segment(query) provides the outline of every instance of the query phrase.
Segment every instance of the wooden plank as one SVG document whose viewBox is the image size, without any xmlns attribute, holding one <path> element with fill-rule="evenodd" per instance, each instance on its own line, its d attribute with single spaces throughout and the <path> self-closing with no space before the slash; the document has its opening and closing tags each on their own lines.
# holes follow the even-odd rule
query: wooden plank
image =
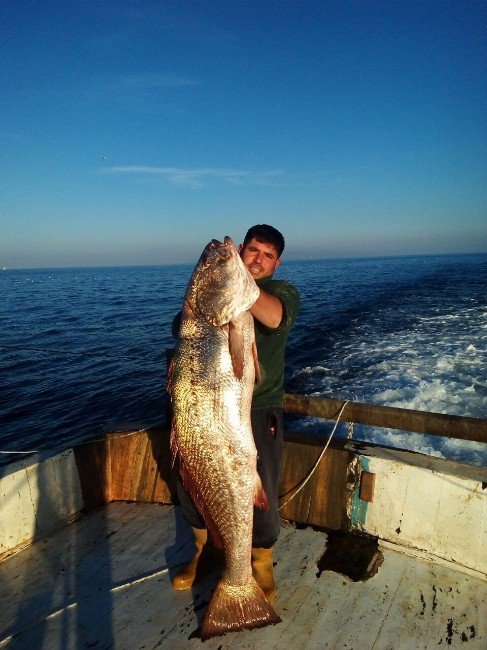
<svg viewBox="0 0 487 650">
<path fill-rule="evenodd" d="M 316 628 L 313 632 L 313 638 L 317 640 L 321 637 L 331 647 L 356 647 L 373 648 L 387 612 L 396 598 L 402 575 L 405 569 L 402 563 L 394 560 L 401 560 L 401 555 L 391 558 L 387 557 L 376 575 L 368 581 L 354 582 L 331 572 L 324 572 L 317 587 L 318 592 L 324 599 L 325 609 L 321 612 Z M 396 648 L 399 641 L 395 638 L 389 639 L 392 648 Z"/>
<path fill-rule="evenodd" d="M 52 650 L 86 647 L 140 648 L 144 647 L 201 648 L 201 640 L 193 635 L 204 613 L 211 589 L 210 582 L 192 591 L 176 593 L 170 585 L 170 573 L 191 549 L 178 514 L 179 510 L 156 505 L 112 504 L 0 564 L 0 647 L 33 648 Z M 325 547 L 326 535 L 310 528 L 300 530 L 291 525 L 284 525 L 275 549 L 275 571 L 278 588 L 276 608 L 283 620 L 280 624 L 261 629 L 230 634 L 206 641 L 205 650 L 221 648 L 361 648 L 402 649 L 444 646 L 483 649 L 486 641 L 485 616 L 487 582 L 384 549 L 385 560 L 377 575 L 368 581 L 355 583 L 334 572 L 325 571 L 319 577 L 316 564 Z M 22 632 L 12 642 L 7 637 L 16 630 Z"/>
<path fill-rule="evenodd" d="M 107 439 L 80 444 L 74 447 L 74 451 L 85 507 L 89 509 L 97 507 L 110 501 L 111 497 L 111 470 L 110 463 L 109 442 Z"/>
<path fill-rule="evenodd" d="M 372 443 L 356 440 L 335 440 L 331 444 L 357 454 L 388 460 L 394 460 L 400 463 L 433 471 L 448 475 L 487 483 L 487 467 L 483 467 L 465 464 L 460 462 L 408 450 L 386 447 Z M 300 436 L 303 444 L 307 444 L 307 440 L 299 434 L 288 434 L 293 440 L 296 436 Z"/>
<path fill-rule="evenodd" d="M 52 617 L 57 611 L 65 610 L 60 620 L 69 615 L 73 606 L 84 619 L 91 610 L 112 618 L 111 611 L 113 603 L 121 600 L 126 584 L 164 568 L 174 534 L 174 515 L 162 507 L 155 505 L 148 509 L 136 504 L 111 505 L 62 530 L 43 544 L 36 544 L 0 565 L 2 611 L 0 617 L 0 630 L 12 632 L 23 628 L 44 626 L 45 616 L 50 617 L 47 627 L 53 629 L 48 638 L 55 638 L 59 628 L 56 616 Z M 95 616 L 90 627 L 94 628 L 106 626 L 106 621 Z M 41 633 L 33 631 L 25 638 L 34 638 Z M 85 637 L 91 639 L 91 632 Z"/>
<path fill-rule="evenodd" d="M 122 627 L 117 627 L 117 639 L 122 647 L 130 648 L 136 647 L 140 637 L 140 625 L 143 621 L 144 637 L 144 643 L 151 647 L 159 646 L 172 648 L 187 647 L 192 643 L 197 646 L 201 646 L 201 640 L 195 636 L 216 580 L 207 579 L 192 590 L 178 592 L 173 589 L 170 580 L 170 574 L 166 573 L 155 582 L 149 582 L 137 589 L 126 603 L 127 614 L 118 606 L 115 611 L 116 620 L 124 620 Z"/>
<path fill-rule="evenodd" d="M 368 467 L 377 477 L 374 502 L 367 504 L 366 518 L 361 527 L 366 532 L 392 542 L 428 552 L 431 556 L 454 562 L 459 566 L 487 574 L 487 556 L 485 549 L 487 542 L 487 497 L 480 482 L 446 475 L 388 460 L 372 458 Z"/>
<path fill-rule="evenodd" d="M 360 478 L 360 493 L 359 498 L 364 501 L 373 502 L 374 498 L 375 482 L 376 475 L 373 473 L 365 471 L 362 471 Z"/>
<path fill-rule="evenodd" d="M 160 429 L 155 429 L 134 432 L 130 434 L 111 434 L 109 438 L 112 477 L 111 482 L 111 500 L 168 503 L 173 503 L 175 492 L 175 479 L 171 464 L 169 445 L 169 435 L 167 431 Z"/>
<path fill-rule="evenodd" d="M 150 442 L 151 452 L 154 463 L 152 490 L 150 501 L 169 504 L 177 502 L 176 496 L 176 473 L 172 466 L 172 462 L 170 448 L 170 434 L 168 430 L 154 429 L 148 431 L 148 435 Z"/>
<path fill-rule="evenodd" d="M 130 459 L 132 474 L 130 483 L 129 500 L 139 501 L 139 494 L 143 485 L 147 484 L 146 464 L 148 441 L 147 435 L 143 432 L 146 435 L 133 435 L 134 442 Z"/>
<path fill-rule="evenodd" d="M 17 548 L 32 542 L 35 538 L 71 521 L 84 506 L 79 479 L 72 449 L 70 449 L 58 454 L 45 457 L 37 456 L 26 462 L 17 463 L 10 467 L 0 479 L 0 557 L 4 557 L 15 551 Z"/>
<path fill-rule="evenodd" d="M 348 499 L 353 491 L 355 486 L 354 482 L 355 478 L 349 471 L 351 457 L 348 453 L 329 448 L 325 453 L 321 462 L 321 470 L 316 479 L 311 501 L 308 519 L 308 524 L 336 530 L 349 528 L 349 519 L 347 511 Z"/>
<path fill-rule="evenodd" d="M 177 502 L 175 487 L 175 473 L 172 468 L 169 446 L 169 431 L 162 429 L 153 429 L 129 434 L 123 433 L 111 434 L 106 440 L 76 446 L 75 451 L 85 500 L 88 507 L 94 507 L 111 499 L 166 503 Z M 347 525 L 346 504 L 339 498 L 340 486 L 346 486 L 346 463 L 350 461 L 353 453 L 395 459 L 408 465 L 427 468 L 454 476 L 463 476 L 483 481 L 487 481 L 487 468 L 465 466 L 459 463 L 411 452 L 344 440 L 332 442 L 317 472 L 302 492 L 283 508 L 283 517 L 305 523 L 334 528 Z M 326 440 L 304 434 L 287 433 L 285 437 L 283 465 L 281 484 L 281 494 L 288 497 L 293 493 L 288 491 L 298 485 L 312 468 Z"/>
<path fill-rule="evenodd" d="M 339 529 L 346 525 L 347 515 L 347 481 L 349 477 L 349 470 L 350 456 L 347 452 L 329 448 L 316 466 L 322 450 L 321 448 L 297 443 L 286 443 L 284 449 L 280 488 L 281 500 L 281 516 L 292 521 L 333 529 Z M 312 472 L 311 476 L 302 489 L 300 487 L 305 479 Z"/>
<path fill-rule="evenodd" d="M 34 621 L 41 616 L 67 605 L 93 587 L 94 583 L 105 592 L 110 583 L 112 574 L 111 563 L 111 549 L 114 545 L 114 533 L 123 528 L 123 521 L 112 522 L 106 518 L 111 514 L 105 509 L 99 509 L 81 520 L 59 530 L 53 535 L 31 546 L 0 564 L 0 599 L 2 605 L 0 630 L 12 626 L 16 620 L 18 625 L 26 625 L 21 614 L 24 609 L 28 610 L 29 621 Z M 131 510 L 126 508 L 123 513 L 125 522 L 130 522 L 137 514 L 137 506 L 133 505 Z M 18 612 L 19 602 L 23 608 Z M 125 540 L 121 547 L 128 546 Z"/>
<path fill-rule="evenodd" d="M 32 539 L 35 531 L 35 505 L 31 498 L 30 486 L 28 481 L 27 470 L 23 468 L 2 477 L 0 484 L 0 497 L 1 501 L 0 516 L 0 556 L 8 555 L 16 547 Z"/>
<path fill-rule="evenodd" d="M 367 505 L 366 520 L 361 527 L 369 534 L 383 538 L 399 543 L 401 536 L 402 525 L 409 486 L 410 473 L 414 468 L 400 463 L 374 460 L 370 465 L 370 469 L 379 476 L 376 485 L 376 492 L 374 502 Z"/>
<path fill-rule="evenodd" d="M 292 608 L 295 612 L 291 625 L 272 648 L 286 647 L 309 648 L 370 648 L 383 619 L 383 612 L 393 600 L 398 573 L 388 565 L 383 565 L 376 576 L 367 582 L 353 582 L 338 573 L 325 571 L 316 579 L 312 589 L 306 594 L 302 593 L 296 594 Z M 341 642 L 342 636 L 346 635 L 348 630 L 360 637 L 360 642 L 347 645 Z M 360 624 L 352 623 L 353 618 L 360 618 Z M 361 608 L 359 617 L 356 612 Z"/>
<path fill-rule="evenodd" d="M 461 480 L 454 481 L 440 475 L 436 477 L 441 484 L 441 493 L 440 502 L 435 523 L 434 545 L 432 552 L 437 555 L 483 572 L 487 577 L 487 551 L 486 509 L 487 495 L 480 484 Z"/>
<path fill-rule="evenodd" d="M 137 481 L 135 492 L 135 500 L 138 502 L 144 502 L 148 503 L 153 502 L 154 494 L 154 488 L 158 471 L 156 460 L 154 456 L 152 441 L 150 437 L 147 435 L 140 439 L 143 440 L 142 454 L 141 473 Z"/>
<path fill-rule="evenodd" d="M 289 648 L 293 647 L 292 641 L 288 644 L 288 636 L 292 637 L 296 612 L 302 602 L 314 591 L 317 580 L 316 574 L 317 570 L 316 562 L 323 552 L 326 544 L 326 535 L 310 528 L 298 530 L 291 523 L 283 526 L 275 548 L 275 575 L 277 586 L 277 598 L 275 607 L 282 620 L 279 624 L 256 630 L 244 631 L 215 638 L 205 642 L 205 649 L 214 650 L 228 648 L 234 648 L 240 650 L 246 648 Z M 302 648 L 303 638 L 299 638 L 295 648 Z"/>
<path fill-rule="evenodd" d="M 281 498 L 281 515 L 283 518 L 295 521 L 299 523 L 307 523 L 308 516 L 312 492 L 312 484 L 310 480 L 293 498 L 293 496 L 315 464 L 320 454 L 320 450 L 313 447 L 303 448 L 293 442 L 284 446 L 280 486 L 279 491 Z"/>
<path fill-rule="evenodd" d="M 125 500 L 135 500 L 132 496 L 132 485 L 135 473 L 140 472 L 139 459 L 137 452 L 138 442 L 138 436 L 135 432 L 131 434 L 124 434 L 117 436 L 111 436 L 109 440 L 111 464 L 111 486 L 110 501 Z"/>
<path fill-rule="evenodd" d="M 426 639 L 429 647 L 464 647 L 468 640 L 468 648 L 484 650 L 486 641 L 485 612 L 487 608 L 487 587 L 486 583 L 452 571 L 449 569 L 403 556 L 399 556 L 405 568 L 396 592 L 396 596 L 385 617 L 376 639 L 374 647 L 383 650 L 391 647 L 391 638 L 397 638 L 395 648 L 407 650 L 412 647 L 425 647 Z"/>
<path fill-rule="evenodd" d="M 136 648 L 142 643 L 148 647 L 154 647 L 161 642 L 165 631 L 180 619 L 184 610 L 190 610 L 191 592 L 179 593 L 174 591 L 170 583 L 171 568 L 173 564 L 177 565 L 189 558 L 193 551 L 189 527 L 181 536 L 174 510 L 165 515 L 161 525 L 165 527 L 166 534 L 164 540 L 153 536 L 153 532 L 147 528 L 139 531 L 143 544 L 138 546 L 133 571 L 134 575 L 142 574 L 143 581 L 128 584 L 123 591 L 114 592 L 113 605 L 110 616 L 113 628 L 117 631 L 115 647 L 128 648 Z M 155 566 L 155 570 L 150 571 L 150 567 Z"/>
<path fill-rule="evenodd" d="M 487 420 L 482 419 L 411 410 L 393 407 L 380 406 L 350 401 L 346 406 L 341 417 L 341 421 L 345 421 L 401 430 L 486 443 L 487 439 Z M 301 396 L 293 394 L 285 394 L 284 407 L 287 412 L 324 418 L 333 420 L 337 418 L 346 401 L 320 397 Z"/>
</svg>

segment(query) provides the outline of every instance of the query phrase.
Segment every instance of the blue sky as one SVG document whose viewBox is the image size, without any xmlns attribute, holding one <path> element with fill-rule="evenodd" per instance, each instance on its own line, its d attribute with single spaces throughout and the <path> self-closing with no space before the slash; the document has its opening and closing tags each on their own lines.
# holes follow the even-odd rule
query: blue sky
<svg viewBox="0 0 487 650">
<path fill-rule="evenodd" d="M 487 251 L 487 79 L 486 2 L 409 1 L 183 1 L 1 1 L 0 6 L 0 54 L 2 61 L 0 116 L 0 264 L 13 268 L 193 262 L 209 239 L 230 235 L 240 243 L 249 225 L 270 222 L 285 233 L 287 259 Z"/>
</svg>

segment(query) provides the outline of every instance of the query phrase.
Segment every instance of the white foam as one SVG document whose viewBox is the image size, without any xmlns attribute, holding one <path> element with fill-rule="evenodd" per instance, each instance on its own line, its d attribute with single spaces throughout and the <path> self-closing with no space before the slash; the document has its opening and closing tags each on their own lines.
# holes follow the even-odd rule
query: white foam
<svg viewBox="0 0 487 650">
<path fill-rule="evenodd" d="M 304 375 L 317 375 L 331 372 L 329 368 L 324 366 L 318 365 L 316 366 L 308 366 L 294 372 L 291 378 L 295 378 Z"/>
<path fill-rule="evenodd" d="M 451 357 L 439 358 L 436 364 L 436 369 L 440 371 L 449 371 L 453 370 L 454 366 L 454 358 L 450 356 Z"/>
<path fill-rule="evenodd" d="M 487 417 L 487 386 L 484 381 L 487 343 L 477 313 L 472 312 L 464 321 L 458 313 L 455 318 L 423 317 L 418 327 L 385 333 L 370 326 L 361 328 L 360 334 L 367 340 L 359 341 L 352 336 L 340 349 L 340 353 L 326 358 L 326 363 L 307 367 L 294 373 L 294 377 L 307 375 L 314 394 L 413 410 L 483 418 Z M 485 465 L 487 460 L 486 445 L 417 434 L 362 426 L 359 437 L 382 444 L 448 458 L 454 458 Z M 323 432 L 323 425 L 310 418 L 305 425 L 307 430 Z"/>
</svg>

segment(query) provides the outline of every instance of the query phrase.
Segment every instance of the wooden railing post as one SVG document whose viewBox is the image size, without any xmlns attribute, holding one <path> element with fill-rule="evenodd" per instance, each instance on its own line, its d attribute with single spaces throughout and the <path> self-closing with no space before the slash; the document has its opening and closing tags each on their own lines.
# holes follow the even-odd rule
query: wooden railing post
<svg viewBox="0 0 487 650">
<path fill-rule="evenodd" d="M 424 434 L 441 436 L 463 440 L 487 443 L 487 420 L 476 418 L 443 414 L 354 402 L 349 401 L 344 410 L 340 420 L 355 423 L 407 431 Z M 345 401 L 322 397 L 301 396 L 293 394 L 285 394 L 284 407 L 286 412 L 333 420 L 336 419 Z"/>
</svg>

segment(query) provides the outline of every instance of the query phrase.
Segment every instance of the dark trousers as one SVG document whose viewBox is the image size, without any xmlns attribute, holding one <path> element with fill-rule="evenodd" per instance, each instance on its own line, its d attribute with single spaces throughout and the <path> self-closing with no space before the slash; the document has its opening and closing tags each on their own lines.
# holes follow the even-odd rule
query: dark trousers
<svg viewBox="0 0 487 650">
<path fill-rule="evenodd" d="M 279 479 L 281 467 L 283 440 L 283 409 L 274 407 L 251 409 L 251 424 L 258 455 L 257 464 L 257 469 L 269 502 L 269 510 L 265 511 L 254 507 L 253 539 L 252 546 L 256 548 L 269 548 L 273 546 L 278 538 L 280 525 L 280 517 L 278 509 L 278 499 Z M 178 474 L 177 487 L 177 494 L 182 507 L 183 514 L 190 525 L 195 528 L 206 528 L 205 523 L 195 506 L 190 496 L 185 489 Z"/>
</svg>

